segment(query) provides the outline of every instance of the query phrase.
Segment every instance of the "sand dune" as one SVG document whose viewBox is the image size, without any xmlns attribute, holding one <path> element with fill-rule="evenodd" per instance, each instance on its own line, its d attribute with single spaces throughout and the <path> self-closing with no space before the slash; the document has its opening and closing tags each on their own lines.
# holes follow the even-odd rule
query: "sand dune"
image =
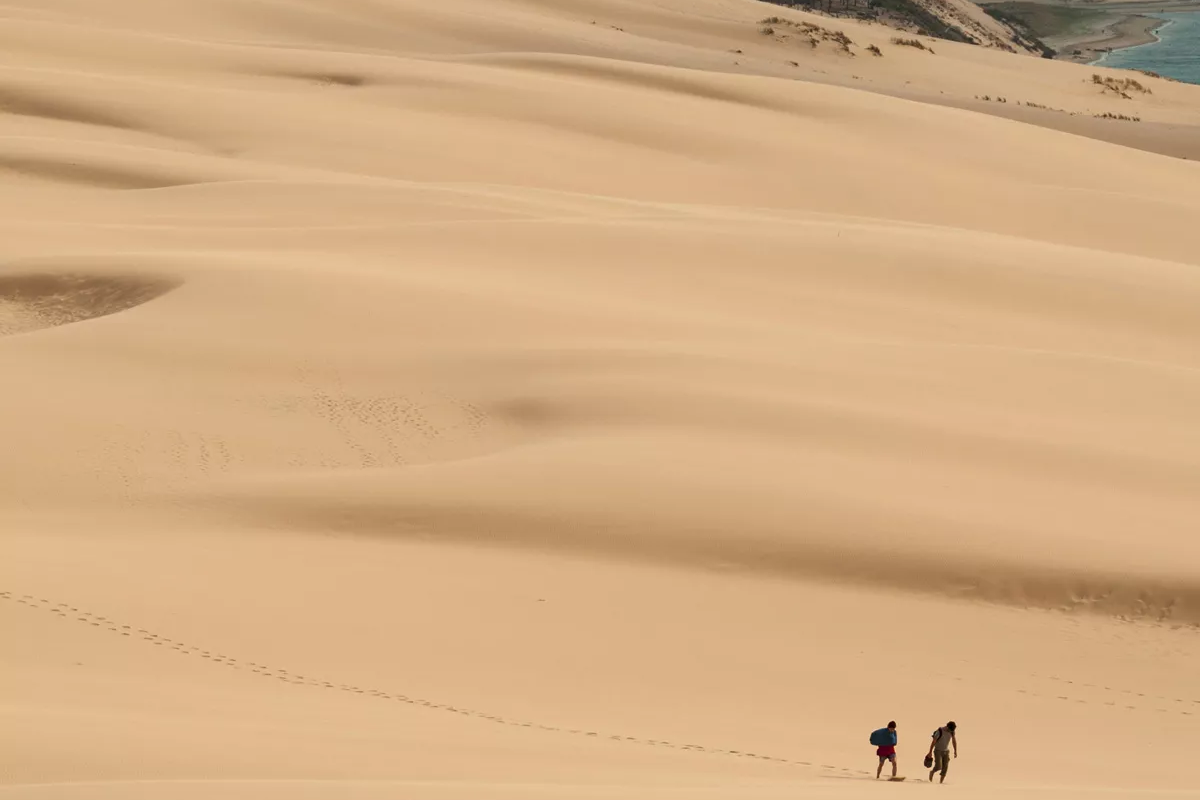
<svg viewBox="0 0 1200 800">
<path fill-rule="evenodd" d="M 0 24 L 0 375 L 0 612 L 5 632 L 2 798 L 690 798 L 861 797 L 874 790 L 869 730 L 898 719 L 902 774 L 919 787 L 928 732 L 953 717 L 963 746 L 945 787 L 972 797 L 1191 796 L 1187 771 L 1200 728 L 1200 543 L 1200 257 L 1200 88 L 1139 76 L 1127 96 L 1092 79 L 1128 75 L 927 39 L 928 51 L 892 44 L 892 31 L 741 0 L 633 2 L 335 0 L 16 1 Z M 847 35 L 809 44 L 806 24 Z"/>
</svg>

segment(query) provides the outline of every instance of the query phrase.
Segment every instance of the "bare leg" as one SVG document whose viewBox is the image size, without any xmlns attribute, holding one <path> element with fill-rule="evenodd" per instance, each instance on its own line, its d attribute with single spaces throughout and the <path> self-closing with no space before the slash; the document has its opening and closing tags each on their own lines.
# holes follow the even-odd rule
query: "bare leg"
<svg viewBox="0 0 1200 800">
<path fill-rule="evenodd" d="M 897 760 L 894 755 L 891 760 L 892 764 L 892 776 L 894 779 L 897 775 Z"/>
<path fill-rule="evenodd" d="M 884 759 L 880 757 L 879 764 L 877 770 L 876 779 L 878 780 L 881 775 L 884 763 Z"/>
</svg>

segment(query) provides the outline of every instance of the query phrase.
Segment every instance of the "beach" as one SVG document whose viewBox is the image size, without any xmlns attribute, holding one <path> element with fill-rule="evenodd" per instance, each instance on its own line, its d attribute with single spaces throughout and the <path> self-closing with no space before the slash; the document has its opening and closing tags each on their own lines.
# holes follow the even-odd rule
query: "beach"
<svg viewBox="0 0 1200 800">
<path fill-rule="evenodd" d="M 1146 46 L 1113 51 L 1105 54 L 1096 63 L 1109 67 L 1135 70 L 1193 84 L 1200 84 L 1200 56 L 1195 45 L 1200 35 L 1200 17 L 1188 11 L 1187 13 L 1161 13 L 1157 15 L 1166 23 L 1156 31 L 1156 42 Z"/>
<path fill-rule="evenodd" d="M 1144 45 L 1156 41 L 1155 32 L 1166 23 L 1161 19 L 1137 15 L 1107 18 L 1088 32 L 1047 41 L 1059 52 L 1059 58 L 1081 64 L 1090 64 L 1107 53 L 1120 49 Z"/>
<path fill-rule="evenodd" d="M 1200 5 L 1193 0 L 1173 0 L 1163 3 L 1146 2 L 1145 0 L 1077 3 L 1060 0 L 1004 0 L 1000 2 L 987 2 L 982 5 L 1008 14 L 1022 21 L 1047 45 L 1055 51 L 1057 59 L 1075 63 L 1092 64 L 1113 51 L 1137 47 L 1157 42 L 1156 32 L 1168 23 L 1163 14 L 1186 14 L 1200 10 Z"/>
<path fill-rule="evenodd" d="M 941 790 L 970 800 L 1195 797 L 1191 765 L 1200 730 L 1200 494 L 1200 86 L 926 37 L 747 0 L 452 0 L 434 5 L 413 0 L 10 0 L 0 30 L 0 623 L 0 800 L 783 800 L 864 800 L 881 792 L 871 731 L 897 721 L 899 792 L 925 791 L 931 732 L 955 720 L 957 743 Z"/>
</svg>

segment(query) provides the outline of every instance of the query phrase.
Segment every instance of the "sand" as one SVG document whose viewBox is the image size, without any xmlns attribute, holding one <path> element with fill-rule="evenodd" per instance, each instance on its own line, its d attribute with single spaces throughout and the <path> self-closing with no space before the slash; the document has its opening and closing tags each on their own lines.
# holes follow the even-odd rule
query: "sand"
<svg viewBox="0 0 1200 800">
<path fill-rule="evenodd" d="M 954 718 L 961 746 L 944 790 L 970 798 L 1198 797 L 1190 771 L 1200 730 L 1200 492 L 1200 165 L 1200 88 L 1148 78 L 1127 100 L 1090 79 L 1126 74 L 925 39 L 932 52 L 891 44 L 892 31 L 730 0 L 525 1 L 14 0 L 3 9 L 0 114 L 0 442 L 1 800 L 412 798 L 426 800 L 859 798 L 926 790 L 921 761 L 932 729 Z M 850 51 L 758 31 L 768 12 L 846 33 Z M 901 786 L 878 789 L 870 730 L 898 721 Z"/>
</svg>

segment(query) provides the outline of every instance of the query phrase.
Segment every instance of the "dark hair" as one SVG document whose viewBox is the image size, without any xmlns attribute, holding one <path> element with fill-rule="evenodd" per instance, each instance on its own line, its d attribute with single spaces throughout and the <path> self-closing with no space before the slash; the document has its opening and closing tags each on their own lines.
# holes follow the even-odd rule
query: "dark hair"
<svg viewBox="0 0 1200 800">
<path fill-rule="evenodd" d="M 952 721 L 948 722 L 948 723 L 946 727 L 951 731 L 955 731 L 956 729 L 956 723 Z"/>
<path fill-rule="evenodd" d="M 897 725 L 895 721 L 890 721 L 887 726 L 889 728 L 895 728 Z"/>
</svg>

